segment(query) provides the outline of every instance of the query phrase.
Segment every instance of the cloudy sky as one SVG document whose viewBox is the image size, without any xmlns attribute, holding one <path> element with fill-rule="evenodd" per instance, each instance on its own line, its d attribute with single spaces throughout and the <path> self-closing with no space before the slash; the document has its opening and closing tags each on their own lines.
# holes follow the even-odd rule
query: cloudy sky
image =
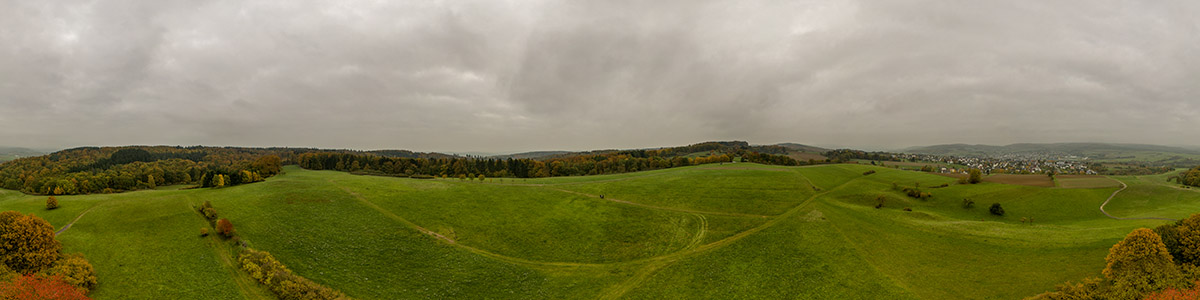
<svg viewBox="0 0 1200 300">
<path fill-rule="evenodd" d="M 1191 0 L 1149 1 L 755 1 L 751 0 L 561 1 L 47 1 L 0 0 L 0 145 L 49 148 L 126 144 L 291 146 L 438 151 L 572 150 L 680 145 L 709 140 L 744 140 L 759 144 L 784 142 L 877 148 L 943 143 L 988 143 L 1096 141 L 1188 145 L 1200 144 L 1200 2 Z"/>
</svg>

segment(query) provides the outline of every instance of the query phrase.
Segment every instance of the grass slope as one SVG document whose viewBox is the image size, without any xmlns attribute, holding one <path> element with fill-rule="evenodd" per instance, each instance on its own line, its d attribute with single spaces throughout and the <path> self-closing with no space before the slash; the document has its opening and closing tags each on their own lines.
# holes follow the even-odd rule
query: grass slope
<svg viewBox="0 0 1200 300">
<path fill-rule="evenodd" d="M 79 221 L 59 237 L 69 252 L 83 252 L 95 265 L 102 285 L 91 295 L 98 299 L 200 298 L 209 299 L 270 298 L 269 294 L 249 281 L 231 262 L 233 251 L 215 238 L 200 238 L 196 232 L 207 224 L 192 207 L 211 200 L 221 216 L 232 219 L 239 234 L 257 249 L 269 251 L 300 275 L 362 299 L 429 298 L 548 298 L 560 299 L 665 298 L 756 299 L 803 298 L 973 299 L 1012 298 L 1034 295 L 1064 281 L 1098 275 L 1108 248 L 1133 228 L 1157 226 L 1165 221 L 1108 219 L 1097 208 L 1117 187 L 1052 188 L 989 183 L 958 185 L 955 178 L 863 165 L 780 167 L 741 163 L 699 166 L 615 175 L 534 179 L 490 179 L 486 182 L 358 176 L 331 171 L 309 171 L 292 167 L 265 182 L 221 189 L 144 191 L 120 194 L 60 197 L 61 209 L 44 211 L 44 198 L 0 190 L 0 209 L 36 213 L 59 228 L 79 217 Z M 1165 175 L 1115 177 L 1130 186 L 1105 208 L 1114 215 L 1182 217 L 1200 210 L 1200 191 L 1166 183 Z M 925 200 L 912 199 L 892 187 L 918 186 L 935 196 Z M 1001 203 L 1009 214 L 997 217 L 986 212 L 990 203 Z M 975 200 L 976 208 L 962 208 L 963 198 Z M 1035 217 L 1035 224 L 1020 223 L 1021 217 Z M 873 208 L 882 195 L 885 207 Z"/>
</svg>

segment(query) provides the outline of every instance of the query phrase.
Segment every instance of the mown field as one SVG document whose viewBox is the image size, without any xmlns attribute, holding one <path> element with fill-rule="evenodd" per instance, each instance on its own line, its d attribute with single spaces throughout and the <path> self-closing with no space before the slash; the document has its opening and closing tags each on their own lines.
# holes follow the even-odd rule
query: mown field
<svg viewBox="0 0 1200 300">
<path fill-rule="evenodd" d="M 990 182 L 958 186 L 956 178 L 864 165 L 781 167 L 736 162 L 615 175 L 534 179 L 434 180 L 363 176 L 291 167 L 264 182 L 219 189 L 176 190 L 172 188 L 107 195 L 59 197 L 61 209 L 45 211 L 44 198 L 0 190 L 0 210 L 16 210 L 41 216 L 58 228 L 79 219 L 59 236 L 67 252 L 83 252 L 97 269 L 100 285 L 90 296 L 99 299 L 271 299 L 271 295 L 234 267 L 234 250 L 214 237 L 198 236 L 207 221 L 193 208 L 208 200 L 253 248 L 269 251 L 298 274 L 361 299 L 447 298 L 586 299 L 732 299 L 812 298 L 817 299 L 1012 299 L 1035 295 L 1065 281 L 1100 275 L 1108 249 L 1134 228 L 1158 226 L 1166 221 L 1109 219 L 1097 207 L 1120 186 L 1102 180 L 1118 180 L 1130 186 L 1105 207 L 1113 216 L 1181 218 L 1200 211 L 1200 191 L 1166 183 L 1166 175 L 1082 179 L 1067 188 L 1026 186 Z M 918 201 L 893 188 L 918 186 L 934 197 Z M 999 202 L 1008 213 L 1003 217 L 988 214 L 989 205 Z M 964 209 L 963 198 L 977 203 Z"/>
</svg>

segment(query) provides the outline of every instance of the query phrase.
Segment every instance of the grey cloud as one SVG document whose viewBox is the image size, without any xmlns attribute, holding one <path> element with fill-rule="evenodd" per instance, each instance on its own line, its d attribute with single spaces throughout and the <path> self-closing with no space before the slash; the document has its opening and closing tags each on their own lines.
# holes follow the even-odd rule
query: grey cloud
<svg viewBox="0 0 1200 300">
<path fill-rule="evenodd" d="M 985 143 L 1087 141 L 1185 144 L 1200 139 L 1200 86 L 1193 83 L 1200 73 L 1200 5 L 1187 1 L 882 1 L 348 1 L 135 1 L 108 3 L 73 1 L 0 1 L 0 145 L 44 147 L 108 144 L 193 144 L 505 151 L 660 146 L 719 139 L 887 147 L 950 142 Z"/>
</svg>

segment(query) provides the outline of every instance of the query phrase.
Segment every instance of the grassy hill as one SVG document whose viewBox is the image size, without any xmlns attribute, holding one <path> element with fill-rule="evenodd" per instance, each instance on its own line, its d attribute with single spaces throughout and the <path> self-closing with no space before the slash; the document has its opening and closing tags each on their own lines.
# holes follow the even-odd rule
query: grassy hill
<svg viewBox="0 0 1200 300">
<path fill-rule="evenodd" d="M 848 299 L 1011 299 L 1035 295 L 1065 281 L 1099 275 L 1108 249 L 1132 229 L 1160 225 L 1166 221 L 1109 219 L 1097 208 L 1116 188 L 1053 188 L 999 184 L 957 185 L 954 178 L 864 165 L 831 165 L 783 167 L 741 163 L 726 163 L 613 175 L 530 179 L 436 180 L 364 176 L 291 167 L 264 182 L 217 189 L 179 190 L 175 187 L 116 194 L 58 197 L 62 209 L 44 210 L 45 198 L 0 190 L 0 210 L 16 210 L 41 216 L 58 228 L 78 220 L 59 236 L 67 252 L 83 252 L 96 268 L 101 285 L 90 295 L 97 299 L 201 298 L 206 299 L 268 299 L 271 295 L 234 267 L 229 245 L 197 233 L 207 222 L 193 207 L 210 200 L 221 216 L 232 220 L 238 233 L 256 249 L 269 251 L 298 274 L 361 299 L 434 298 L 607 299 L 711 298 L 768 299 L 791 298 Z M 1158 175 L 1113 177 L 1130 185 L 1105 208 L 1115 216 L 1160 216 L 1178 218 L 1200 211 L 1200 190 L 1177 188 Z M 924 201 L 910 198 L 893 188 L 919 185 L 935 196 Z M 1002 217 L 987 213 L 990 203 L 1001 203 L 1009 213 Z M 964 197 L 979 203 L 974 208 L 963 209 Z M 1022 217 L 1035 217 L 1033 224 L 1019 222 Z M 886 205 L 874 208 L 881 197 Z"/>
</svg>

